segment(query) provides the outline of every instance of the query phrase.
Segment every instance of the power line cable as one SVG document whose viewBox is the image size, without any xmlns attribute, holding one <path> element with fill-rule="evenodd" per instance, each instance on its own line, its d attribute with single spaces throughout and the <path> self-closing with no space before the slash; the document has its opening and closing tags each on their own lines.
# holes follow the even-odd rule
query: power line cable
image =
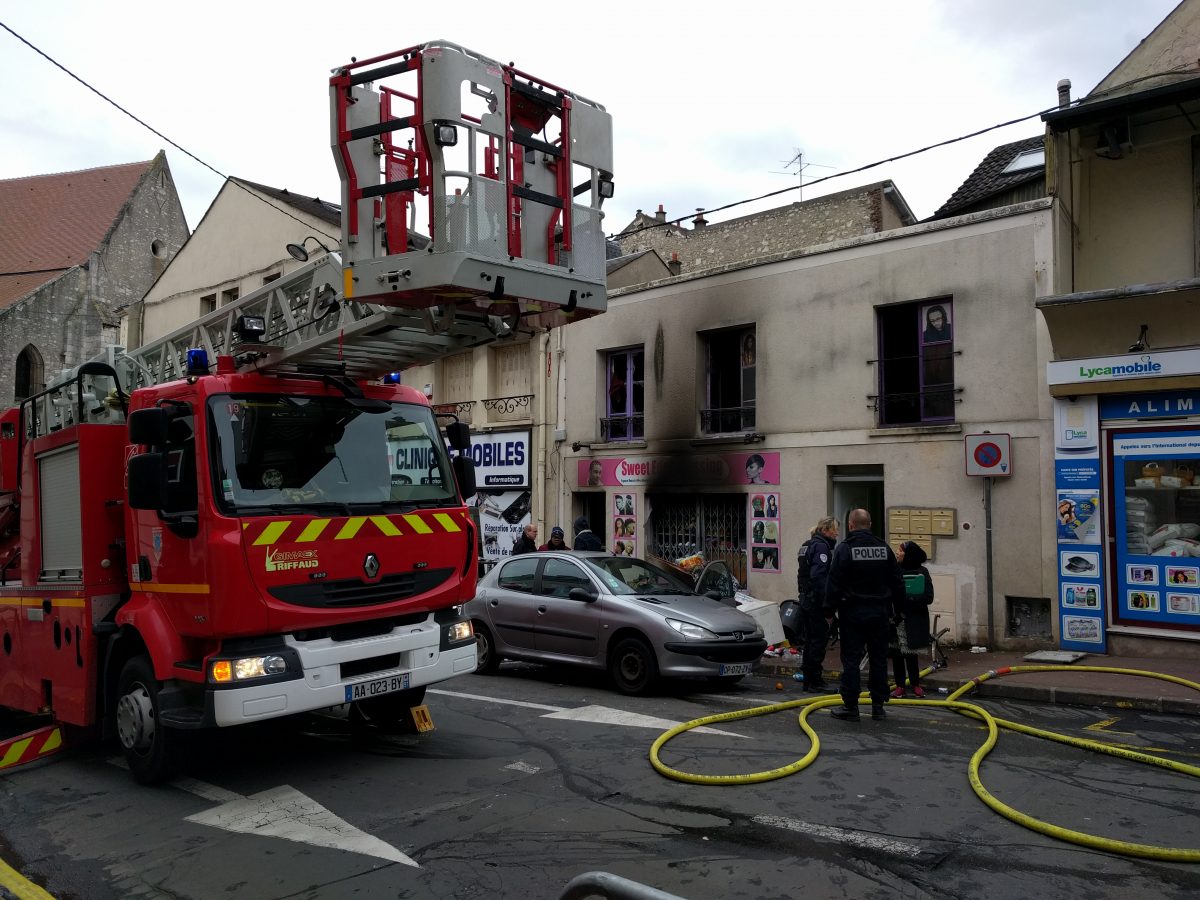
<svg viewBox="0 0 1200 900">
<path fill-rule="evenodd" d="M 330 234 L 302 220 L 287 210 L 280 207 L 221 172 L 217 169 L 153 127 L 109 97 L 43 51 L 0 20 L 0 27 L 73 79 L 121 112 L 184 154 L 226 181 L 231 183 L 277 211 L 310 229 L 317 231 L 332 240 L 340 242 L 340 238 Z"/>
<path fill-rule="evenodd" d="M 837 178 L 862 172 L 883 165 L 976 137 L 989 132 L 1036 118 L 1061 108 L 1057 105 L 1030 114 L 996 124 L 959 136 L 928 145 L 924 147 L 863 165 L 856 168 L 817 178 L 811 181 L 783 188 L 755 197 L 732 202 L 712 209 L 700 210 L 705 214 L 718 212 L 772 197 Z M 1114 86 L 1102 92 L 1095 92 L 1077 103 L 1091 102 L 1134 84 L 1154 78 L 1199 70 L 1200 64 L 1184 64 L 1173 68 L 1142 76 Z M 631 236 L 645 231 L 677 224 L 694 217 L 690 214 L 672 220 L 651 223 L 617 235 L 609 235 L 609 238 Z"/>
</svg>

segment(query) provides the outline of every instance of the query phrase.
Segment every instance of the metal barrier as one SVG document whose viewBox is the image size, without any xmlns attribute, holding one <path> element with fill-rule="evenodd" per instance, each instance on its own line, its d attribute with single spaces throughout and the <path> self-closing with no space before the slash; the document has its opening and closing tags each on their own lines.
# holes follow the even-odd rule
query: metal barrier
<svg viewBox="0 0 1200 900">
<path fill-rule="evenodd" d="M 687 900 L 677 895 L 668 893 L 646 885 L 605 872 L 597 871 L 581 874 L 570 881 L 558 900 L 580 900 L 591 897 L 602 897 L 611 900 Z"/>
</svg>

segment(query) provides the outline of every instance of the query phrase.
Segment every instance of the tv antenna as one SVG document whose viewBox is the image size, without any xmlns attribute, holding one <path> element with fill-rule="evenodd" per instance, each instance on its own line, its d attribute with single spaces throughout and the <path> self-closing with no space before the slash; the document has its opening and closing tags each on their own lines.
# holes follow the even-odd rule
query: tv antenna
<svg viewBox="0 0 1200 900">
<path fill-rule="evenodd" d="M 803 202 L 803 179 L 805 171 L 811 167 L 834 169 L 837 167 L 807 162 L 805 161 L 803 149 L 797 149 L 794 155 L 785 165 L 785 170 L 789 169 L 794 171 L 773 172 L 770 174 L 793 174 L 801 178 L 800 197 L 800 201 Z"/>
</svg>

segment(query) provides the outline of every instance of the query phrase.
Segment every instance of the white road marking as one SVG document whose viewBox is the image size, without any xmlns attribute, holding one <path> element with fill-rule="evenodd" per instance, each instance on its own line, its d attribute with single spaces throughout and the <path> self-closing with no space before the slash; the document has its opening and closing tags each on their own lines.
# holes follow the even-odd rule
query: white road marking
<svg viewBox="0 0 1200 900">
<path fill-rule="evenodd" d="M 522 761 L 518 761 L 503 767 L 506 769 L 515 770 L 527 774 L 535 774 L 540 771 L 540 767 L 529 764 Z"/>
<path fill-rule="evenodd" d="M 283 785 L 246 797 L 190 779 L 180 779 L 173 784 L 207 799 L 219 794 L 234 797 L 211 809 L 186 817 L 187 821 L 235 832 L 282 839 L 367 855 L 419 868 L 418 863 L 390 845 L 357 829 L 290 785 Z"/>
<path fill-rule="evenodd" d="M 915 857 L 921 855 L 922 851 L 920 847 L 869 833 L 810 823 L 785 817 L 765 815 L 757 815 L 751 820 L 757 823 L 785 829 L 853 846 L 886 852 L 896 855 Z"/>
<path fill-rule="evenodd" d="M 681 723 L 676 721 L 600 706 L 588 706 L 575 709 L 438 689 L 428 689 L 426 692 L 464 699 L 492 702 L 549 711 L 543 718 L 549 718 L 634 727 L 659 729 L 664 731 Z M 702 726 L 692 730 L 698 733 L 715 734 L 742 738 L 746 736 Z"/>
<path fill-rule="evenodd" d="M 464 693 L 460 692 L 429 688 L 427 693 L 473 700 L 484 701 L 554 712 L 564 711 L 566 707 L 555 706 L 488 696 Z"/>
<path fill-rule="evenodd" d="M 656 729 L 663 732 L 681 723 L 676 721 L 600 706 L 587 706 L 547 714 L 541 717 L 621 726 Z M 703 726 L 691 730 L 697 733 L 716 734 L 742 738 L 742 735 Z"/>
</svg>

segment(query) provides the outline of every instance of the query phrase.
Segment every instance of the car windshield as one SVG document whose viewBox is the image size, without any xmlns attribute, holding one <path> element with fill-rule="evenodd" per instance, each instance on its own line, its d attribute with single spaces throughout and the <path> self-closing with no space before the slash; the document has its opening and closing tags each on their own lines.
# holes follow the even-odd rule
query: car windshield
<svg viewBox="0 0 1200 900">
<path fill-rule="evenodd" d="M 600 558 L 587 558 L 583 561 L 588 564 L 613 594 L 622 595 L 645 594 L 675 594 L 690 595 L 695 593 L 681 580 L 663 569 L 645 561 L 624 556 L 615 556 Z"/>
<path fill-rule="evenodd" d="M 219 396 L 209 399 L 217 498 L 223 509 L 243 514 L 288 511 L 293 507 L 348 513 L 355 507 L 378 507 L 443 506 L 457 502 L 456 485 L 434 416 L 429 408 L 407 403 L 380 404 L 378 408 L 342 397 L 255 394 Z"/>
</svg>

